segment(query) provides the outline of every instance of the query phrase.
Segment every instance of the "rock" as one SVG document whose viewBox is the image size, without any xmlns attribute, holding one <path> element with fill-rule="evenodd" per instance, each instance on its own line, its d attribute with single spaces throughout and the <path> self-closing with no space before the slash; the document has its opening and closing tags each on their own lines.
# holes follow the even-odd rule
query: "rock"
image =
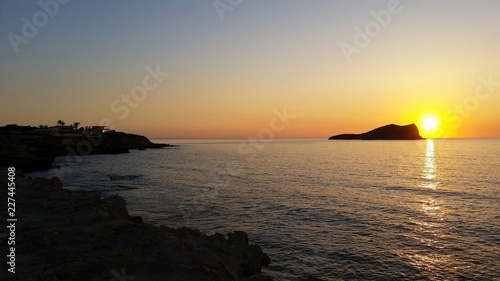
<svg viewBox="0 0 500 281">
<path fill-rule="evenodd" d="M 243 279 L 243 281 L 273 281 L 273 279 L 271 277 L 260 274 L 255 274 L 257 275 L 253 275 L 250 277 Z"/>
<path fill-rule="evenodd" d="M 292 281 L 324 281 L 321 279 L 319 279 L 313 276 L 309 275 L 304 275 L 306 276 L 302 276 L 298 278 L 296 278 Z"/>
<path fill-rule="evenodd" d="M 40 134 L 35 127 L 11 125 L 0 127 L 0 167 L 15 167 L 19 170 L 28 171 L 41 170 L 53 168 L 52 164 L 56 156 L 78 157 L 80 154 L 109 154 L 128 153 L 130 149 L 137 149 L 175 147 L 174 145 L 152 143 L 150 140 L 143 136 L 114 131 L 95 137 L 88 135 L 76 133 L 66 136 L 57 136 Z M 85 151 L 82 153 L 82 142 Z"/>
<path fill-rule="evenodd" d="M 336 135 L 329 138 L 329 140 L 337 140 L 341 139 L 348 140 L 357 140 L 355 139 L 364 140 L 416 140 L 425 139 L 420 136 L 418 128 L 415 124 L 405 125 L 407 126 L 401 126 L 392 124 L 377 128 L 368 132 L 360 134 L 346 134 Z"/>
<path fill-rule="evenodd" d="M 241 231 L 235 231 L 231 234 L 228 234 L 228 241 L 231 245 L 236 246 L 248 245 L 248 236 L 245 232 Z"/>
<path fill-rule="evenodd" d="M 135 223 L 142 224 L 143 222 L 143 220 L 141 216 L 132 216 L 131 218 L 130 216 L 130 221 L 134 222 Z"/>
<path fill-rule="evenodd" d="M 126 208 L 126 202 L 124 198 L 118 195 L 112 195 L 112 196 L 102 199 L 101 210 L 101 211 L 105 213 L 107 212 L 111 218 L 120 218 L 129 220 L 130 216 Z"/>
<path fill-rule="evenodd" d="M 30 186 L 35 186 L 40 189 L 46 190 L 57 189 L 62 189 L 63 185 L 61 179 L 57 177 L 54 177 L 49 179 L 45 178 L 36 178 L 30 182 Z"/>
<path fill-rule="evenodd" d="M 18 180 L 16 188 L 16 205 L 18 221 L 16 227 L 16 253 L 20 259 L 16 263 L 16 280 L 110 280 L 123 273 L 129 276 L 135 276 L 134 280 L 230 280 L 263 281 L 272 279 L 261 274 L 261 267 L 268 264 L 270 260 L 258 245 L 250 245 L 246 232 L 236 231 L 228 235 L 218 234 L 208 236 L 195 229 L 187 228 L 174 229 L 164 226 L 159 227 L 143 223 L 139 216 L 130 216 L 126 208 L 126 201 L 120 196 L 115 195 L 102 199 L 98 193 L 89 193 L 64 190 L 60 179 L 48 179 Z M 6 201 L 6 192 L 0 194 L 0 201 Z M 2 236 L 0 241 L 5 242 L 6 237 Z M 6 270 L 6 262 L 1 269 Z"/>
</svg>

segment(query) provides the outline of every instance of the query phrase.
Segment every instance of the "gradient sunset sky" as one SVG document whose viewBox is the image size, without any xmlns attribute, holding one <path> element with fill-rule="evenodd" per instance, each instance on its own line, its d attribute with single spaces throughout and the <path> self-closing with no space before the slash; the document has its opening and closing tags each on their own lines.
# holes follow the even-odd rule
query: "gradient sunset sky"
<svg viewBox="0 0 500 281">
<path fill-rule="evenodd" d="M 279 138 L 324 138 L 341 133 L 359 133 L 390 123 L 402 124 L 419 123 L 422 115 L 437 114 L 441 120 L 442 137 L 500 137 L 500 0 L 464 1 L 460 0 L 426 1 L 351 1 L 299 1 L 293 0 L 259 1 L 196 0 L 168 1 L 63 1 L 44 23 L 43 8 L 35 1 L 0 0 L 0 105 L 0 125 L 14 123 L 22 125 L 55 125 L 60 118 L 70 124 L 77 121 L 84 125 L 96 125 L 104 119 L 111 122 L 116 130 L 142 134 L 152 138 L 244 138 L 255 136 L 264 128 L 268 129 L 277 109 L 295 115 L 283 129 L 273 135 Z M 343 43 L 356 47 L 357 28 L 363 30 L 372 27 L 368 43 L 347 59 L 341 48 Z M 141 99 L 128 104 L 121 100 L 143 85 L 145 78 L 151 87 Z M 398 9 L 384 25 L 377 23 L 374 15 L 392 5 Z M 148 78 L 148 67 L 169 73 L 158 83 Z M 36 32 L 23 36 L 23 26 L 37 20 L 40 26 Z M 11 43 L 21 37 L 22 43 Z"/>
</svg>

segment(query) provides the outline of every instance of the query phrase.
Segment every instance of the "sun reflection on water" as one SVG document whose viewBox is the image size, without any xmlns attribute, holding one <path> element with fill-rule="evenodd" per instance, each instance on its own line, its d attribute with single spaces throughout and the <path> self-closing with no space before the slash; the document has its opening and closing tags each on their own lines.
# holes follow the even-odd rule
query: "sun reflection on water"
<svg viewBox="0 0 500 281">
<path fill-rule="evenodd" d="M 427 140 L 425 151 L 425 155 L 419 184 L 417 185 L 421 188 L 425 188 L 430 189 L 429 194 L 424 194 L 415 199 L 418 203 L 415 207 L 416 215 L 409 218 L 413 231 L 406 234 L 407 238 L 418 242 L 410 247 L 405 247 L 397 254 L 405 259 L 420 272 L 425 272 L 426 279 L 431 280 L 443 280 L 445 276 L 453 275 L 461 267 L 466 266 L 461 262 L 456 260 L 454 256 L 449 253 L 449 249 L 455 247 L 450 241 L 449 226 L 448 222 L 449 214 L 445 208 L 446 202 L 441 198 L 435 197 L 433 191 L 437 189 L 439 183 L 437 180 L 439 176 L 435 152 L 435 142 L 432 140 Z"/>
<path fill-rule="evenodd" d="M 438 182 L 435 182 L 437 167 L 435 157 L 434 145 L 434 141 L 432 140 L 427 140 L 426 147 L 425 162 L 422 174 L 422 178 L 425 180 L 419 185 L 424 188 L 436 189 Z"/>
<path fill-rule="evenodd" d="M 420 200 L 418 211 L 423 215 L 410 219 L 414 227 L 413 232 L 407 235 L 412 239 L 418 241 L 418 246 L 405 249 L 401 256 L 405 257 L 413 266 L 426 273 L 428 280 L 443 280 L 443 276 L 447 276 L 455 272 L 464 265 L 455 259 L 454 255 L 450 255 L 448 249 L 454 246 L 449 241 L 448 225 L 447 220 L 448 214 L 444 208 L 444 202 L 431 196 Z"/>
</svg>

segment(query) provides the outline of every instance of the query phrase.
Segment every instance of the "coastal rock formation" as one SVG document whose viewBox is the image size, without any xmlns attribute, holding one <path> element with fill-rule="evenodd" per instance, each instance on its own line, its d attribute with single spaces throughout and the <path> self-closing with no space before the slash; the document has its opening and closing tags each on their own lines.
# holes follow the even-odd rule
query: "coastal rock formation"
<svg viewBox="0 0 500 281">
<path fill-rule="evenodd" d="M 174 229 L 166 226 L 159 227 L 144 223 L 140 216 L 129 216 L 125 200 L 117 194 L 103 199 L 99 192 L 81 192 L 64 189 L 60 178 L 26 180 L 18 175 L 15 182 L 16 215 L 15 230 L 15 274 L 7 272 L 8 263 L 2 263 L 0 270 L 6 274 L 12 274 L 9 280 L 179 280 L 196 280 L 269 281 L 273 279 L 261 273 L 261 267 L 270 263 L 270 259 L 258 245 L 251 245 L 245 232 L 237 231 L 227 234 L 206 235 L 195 229 L 187 228 Z M 86 136 L 50 136 L 36 133 L 33 128 L 10 125 L 0 129 L 0 171 L 7 176 L 4 167 L 16 167 L 16 172 L 51 168 L 55 156 L 68 154 L 79 149 L 83 142 L 92 143 L 86 154 L 97 153 L 119 153 L 134 149 L 159 148 L 171 145 L 154 144 L 142 136 L 109 131 L 98 143 Z M 11 235 L 5 228 L 0 233 L 0 244 L 7 245 Z M 0 201 L 6 202 L 7 191 L 0 193 Z M 8 219 L 7 213 L 3 212 L 0 217 L 5 223 Z M 320 280 L 307 276 L 297 280 Z M 0 183 L 6 188 L 6 177 L 2 177 Z M 109 179 L 121 179 L 112 174 Z"/>
<path fill-rule="evenodd" d="M 329 138 L 329 140 L 419 140 L 424 138 L 420 136 L 418 128 L 415 124 L 411 124 L 403 126 L 392 124 L 389 125 L 383 126 L 367 132 L 360 134 L 346 134 L 336 135 Z"/>
<path fill-rule="evenodd" d="M 307 275 L 305 276 L 299 277 L 294 279 L 293 281 L 324 281 L 313 276 Z"/>
<path fill-rule="evenodd" d="M 16 189 L 17 209 L 15 263 L 15 272 L 10 280 L 133 280 L 168 280 L 247 280 L 262 281 L 271 279 L 261 274 L 261 267 L 268 264 L 270 260 L 258 245 L 249 245 L 247 233 L 239 231 L 225 235 L 221 234 L 206 235 L 194 229 L 186 228 L 174 229 L 164 226 L 159 227 L 143 223 L 136 217 L 130 217 L 127 211 L 125 200 L 117 195 L 102 199 L 99 193 L 77 192 L 64 189 L 59 178 L 18 181 Z M 1 245 L 7 245 L 8 234 L 0 232 L 0 241 Z M 5 261 L 2 266 L 2 274 L 8 274 Z M 6 202 L 6 192 L 1 192 L 0 200 Z M 7 215 L 3 212 L 1 220 L 6 221 Z"/>
<path fill-rule="evenodd" d="M 140 149 L 170 147 L 174 145 L 152 143 L 150 140 L 143 136 L 132 134 L 111 131 L 105 134 L 92 135 L 78 134 L 63 136 L 41 134 L 33 127 L 10 125 L 4 127 L 0 127 L 0 167 L 14 166 L 18 169 L 28 171 L 50 169 L 53 161 L 56 156 L 72 155 L 99 154 L 106 154 L 127 153 L 131 149 Z"/>
</svg>

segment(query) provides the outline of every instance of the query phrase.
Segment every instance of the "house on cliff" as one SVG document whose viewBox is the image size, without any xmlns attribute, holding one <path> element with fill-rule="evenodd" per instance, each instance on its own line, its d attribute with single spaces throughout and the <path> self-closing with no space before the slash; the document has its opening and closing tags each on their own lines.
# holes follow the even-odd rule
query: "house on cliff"
<svg viewBox="0 0 500 281">
<path fill-rule="evenodd" d="M 47 135 L 59 137 L 78 137 L 85 136 L 102 137 L 106 137 L 107 133 L 114 132 L 105 126 L 89 126 L 85 128 L 81 127 L 82 128 L 77 129 L 73 126 L 57 125 L 59 126 L 55 126 L 37 129 L 37 133 L 44 135 Z"/>
</svg>

